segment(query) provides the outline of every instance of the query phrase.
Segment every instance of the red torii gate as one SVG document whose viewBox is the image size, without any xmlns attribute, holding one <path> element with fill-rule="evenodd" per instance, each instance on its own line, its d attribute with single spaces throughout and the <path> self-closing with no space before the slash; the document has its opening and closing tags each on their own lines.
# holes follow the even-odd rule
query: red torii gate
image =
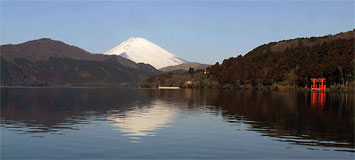
<svg viewBox="0 0 355 160">
<path fill-rule="evenodd" d="M 311 91 L 325 91 L 326 86 L 325 82 L 326 84 L 326 79 L 324 78 L 311 78 L 312 83 L 311 87 Z"/>
</svg>

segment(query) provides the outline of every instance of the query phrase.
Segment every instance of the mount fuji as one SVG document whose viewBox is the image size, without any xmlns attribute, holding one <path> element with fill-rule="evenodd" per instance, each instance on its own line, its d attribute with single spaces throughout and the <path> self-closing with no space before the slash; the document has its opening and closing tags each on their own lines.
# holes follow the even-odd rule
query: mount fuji
<svg viewBox="0 0 355 160">
<path fill-rule="evenodd" d="M 180 58 L 170 52 L 155 44 L 149 41 L 144 38 L 138 37 L 132 37 L 110 50 L 104 53 L 104 54 L 109 55 L 118 55 L 133 61 L 137 63 L 147 63 L 158 69 L 169 66 L 172 66 L 182 64 L 187 62 L 187 61 Z"/>
</svg>

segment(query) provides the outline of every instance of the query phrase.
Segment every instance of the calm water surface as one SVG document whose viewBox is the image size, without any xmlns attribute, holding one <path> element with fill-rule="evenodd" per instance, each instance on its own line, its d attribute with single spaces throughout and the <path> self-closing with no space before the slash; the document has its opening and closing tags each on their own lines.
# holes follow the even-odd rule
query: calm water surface
<svg viewBox="0 0 355 160">
<path fill-rule="evenodd" d="M 61 88 L 1 88 L 1 159 L 22 158 L 54 158 L 89 158 L 93 159 L 118 158 L 332 158 L 343 158 L 354 159 L 354 93 L 322 93 L 259 91 L 239 91 L 193 90 L 118 89 Z"/>
</svg>

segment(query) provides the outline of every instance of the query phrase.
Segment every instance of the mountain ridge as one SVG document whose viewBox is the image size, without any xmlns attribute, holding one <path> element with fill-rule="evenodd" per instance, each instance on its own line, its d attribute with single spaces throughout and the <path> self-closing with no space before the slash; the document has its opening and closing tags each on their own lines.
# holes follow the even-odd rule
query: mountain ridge
<svg viewBox="0 0 355 160">
<path fill-rule="evenodd" d="M 152 66 L 148 64 L 137 63 L 119 56 L 114 55 L 92 54 L 78 47 L 70 45 L 60 41 L 53 40 L 46 38 L 41 38 L 43 39 L 34 40 L 19 44 L 14 45 L 12 44 L 0 46 L 1 52 L 1 85 L 4 86 L 135 86 L 141 77 L 160 74 L 160 71 L 157 70 Z"/>
<path fill-rule="evenodd" d="M 113 55 L 93 54 L 84 50 L 76 46 L 70 45 L 58 40 L 54 40 L 49 38 L 42 38 L 40 39 L 33 40 L 18 44 L 11 44 L 1 45 L 1 56 L 6 60 L 12 60 L 16 58 L 24 58 L 33 61 L 44 60 L 48 60 L 49 57 L 58 57 L 75 59 L 84 60 L 95 60 L 102 61 L 108 59 L 112 57 L 116 58 L 118 62 L 123 65 L 128 67 L 135 68 L 139 68 L 139 66 L 134 62 L 128 59 L 119 56 Z"/>
</svg>

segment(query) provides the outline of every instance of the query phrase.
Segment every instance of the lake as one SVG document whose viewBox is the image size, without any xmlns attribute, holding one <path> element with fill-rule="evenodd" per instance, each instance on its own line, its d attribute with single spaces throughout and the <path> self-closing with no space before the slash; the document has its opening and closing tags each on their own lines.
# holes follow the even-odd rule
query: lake
<svg viewBox="0 0 355 160">
<path fill-rule="evenodd" d="M 354 159 L 354 93 L 324 93 L 265 91 L 236 91 L 204 90 L 174 90 L 140 89 L 86 88 L 1 88 L 1 159 L 22 158 L 20 159 L 37 158 L 47 159 L 68 158 L 75 159 L 82 158 L 86 159 L 149 158 L 210 158 L 214 159 L 221 158 L 309 158 Z"/>
</svg>

